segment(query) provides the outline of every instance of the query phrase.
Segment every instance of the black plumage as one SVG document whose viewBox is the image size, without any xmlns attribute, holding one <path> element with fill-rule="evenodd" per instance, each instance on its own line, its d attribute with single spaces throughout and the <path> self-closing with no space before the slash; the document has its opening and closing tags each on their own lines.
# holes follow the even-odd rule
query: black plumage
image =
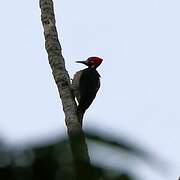
<svg viewBox="0 0 180 180">
<path fill-rule="evenodd" d="M 96 69 L 94 68 L 87 68 L 85 69 L 84 69 L 81 75 L 80 80 L 79 86 L 80 96 L 79 104 L 77 110 L 77 111 L 81 111 L 79 112 L 84 113 L 88 107 L 92 104 L 93 101 L 96 96 L 96 94 L 100 87 L 100 76 Z"/>
</svg>

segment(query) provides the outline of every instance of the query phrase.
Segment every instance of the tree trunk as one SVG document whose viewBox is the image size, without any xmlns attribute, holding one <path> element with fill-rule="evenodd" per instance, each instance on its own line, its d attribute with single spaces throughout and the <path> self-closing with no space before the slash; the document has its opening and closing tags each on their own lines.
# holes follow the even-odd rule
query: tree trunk
<svg viewBox="0 0 180 180">
<path fill-rule="evenodd" d="M 52 0 L 40 0 L 41 18 L 42 24 L 44 29 L 45 45 L 48 55 L 49 63 L 52 69 L 52 73 L 58 88 L 59 93 L 62 103 L 65 116 L 65 121 L 67 128 L 70 143 L 76 172 L 76 176 L 78 180 L 82 179 L 83 180 L 91 179 L 92 174 L 91 171 L 90 160 L 84 134 L 78 119 L 76 112 L 77 106 L 75 100 L 71 91 L 71 85 L 69 76 L 67 71 L 65 67 L 65 62 L 61 51 L 62 51 L 60 43 L 58 39 L 58 36 L 55 24 L 55 18 L 53 4 Z"/>
</svg>

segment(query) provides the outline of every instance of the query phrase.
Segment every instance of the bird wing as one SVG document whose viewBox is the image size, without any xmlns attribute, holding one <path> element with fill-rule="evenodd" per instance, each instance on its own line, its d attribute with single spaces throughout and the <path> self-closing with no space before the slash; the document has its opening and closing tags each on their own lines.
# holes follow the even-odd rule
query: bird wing
<svg viewBox="0 0 180 180">
<path fill-rule="evenodd" d="M 88 68 L 84 70 L 83 71 L 83 72 L 80 79 L 79 86 L 80 93 L 81 95 L 78 108 L 83 110 L 84 111 L 90 106 L 96 96 L 96 94 L 100 87 L 100 77 L 99 73 L 95 70 Z"/>
<path fill-rule="evenodd" d="M 71 87 L 73 91 L 73 93 L 76 98 L 79 104 L 80 98 L 80 93 L 79 88 L 81 73 L 82 75 L 83 70 L 81 70 L 77 72 L 74 74 L 73 80 L 72 78 L 72 83 Z"/>
</svg>

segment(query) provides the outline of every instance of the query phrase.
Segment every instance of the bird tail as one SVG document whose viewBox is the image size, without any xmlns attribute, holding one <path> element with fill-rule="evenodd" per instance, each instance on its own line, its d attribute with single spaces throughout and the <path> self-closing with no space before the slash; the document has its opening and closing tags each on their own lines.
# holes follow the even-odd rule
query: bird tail
<svg viewBox="0 0 180 180">
<path fill-rule="evenodd" d="M 77 114 L 79 122 L 81 125 L 82 126 L 84 114 L 86 112 L 83 110 L 78 106 L 77 109 Z"/>
</svg>

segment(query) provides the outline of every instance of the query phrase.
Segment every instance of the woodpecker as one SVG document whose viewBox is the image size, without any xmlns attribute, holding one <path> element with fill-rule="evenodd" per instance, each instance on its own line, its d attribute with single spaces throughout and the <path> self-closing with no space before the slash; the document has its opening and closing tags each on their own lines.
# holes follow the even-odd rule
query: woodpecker
<svg viewBox="0 0 180 180">
<path fill-rule="evenodd" d="M 82 122 L 83 116 L 86 110 L 91 104 L 96 96 L 96 94 L 100 87 L 100 76 L 96 69 L 101 63 L 102 63 L 103 59 L 98 57 L 90 57 L 85 61 L 76 61 L 76 63 L 81 63 L 87 66 L 89 66 L 88 67 L 84 69 L 77 72 L 76 73 L 72 81 L 72 88 L 74 95 L 76 98 L 78 102 L 77 113 L 79 120 L 79 121 L 82 126 Z"/>
</svg>

